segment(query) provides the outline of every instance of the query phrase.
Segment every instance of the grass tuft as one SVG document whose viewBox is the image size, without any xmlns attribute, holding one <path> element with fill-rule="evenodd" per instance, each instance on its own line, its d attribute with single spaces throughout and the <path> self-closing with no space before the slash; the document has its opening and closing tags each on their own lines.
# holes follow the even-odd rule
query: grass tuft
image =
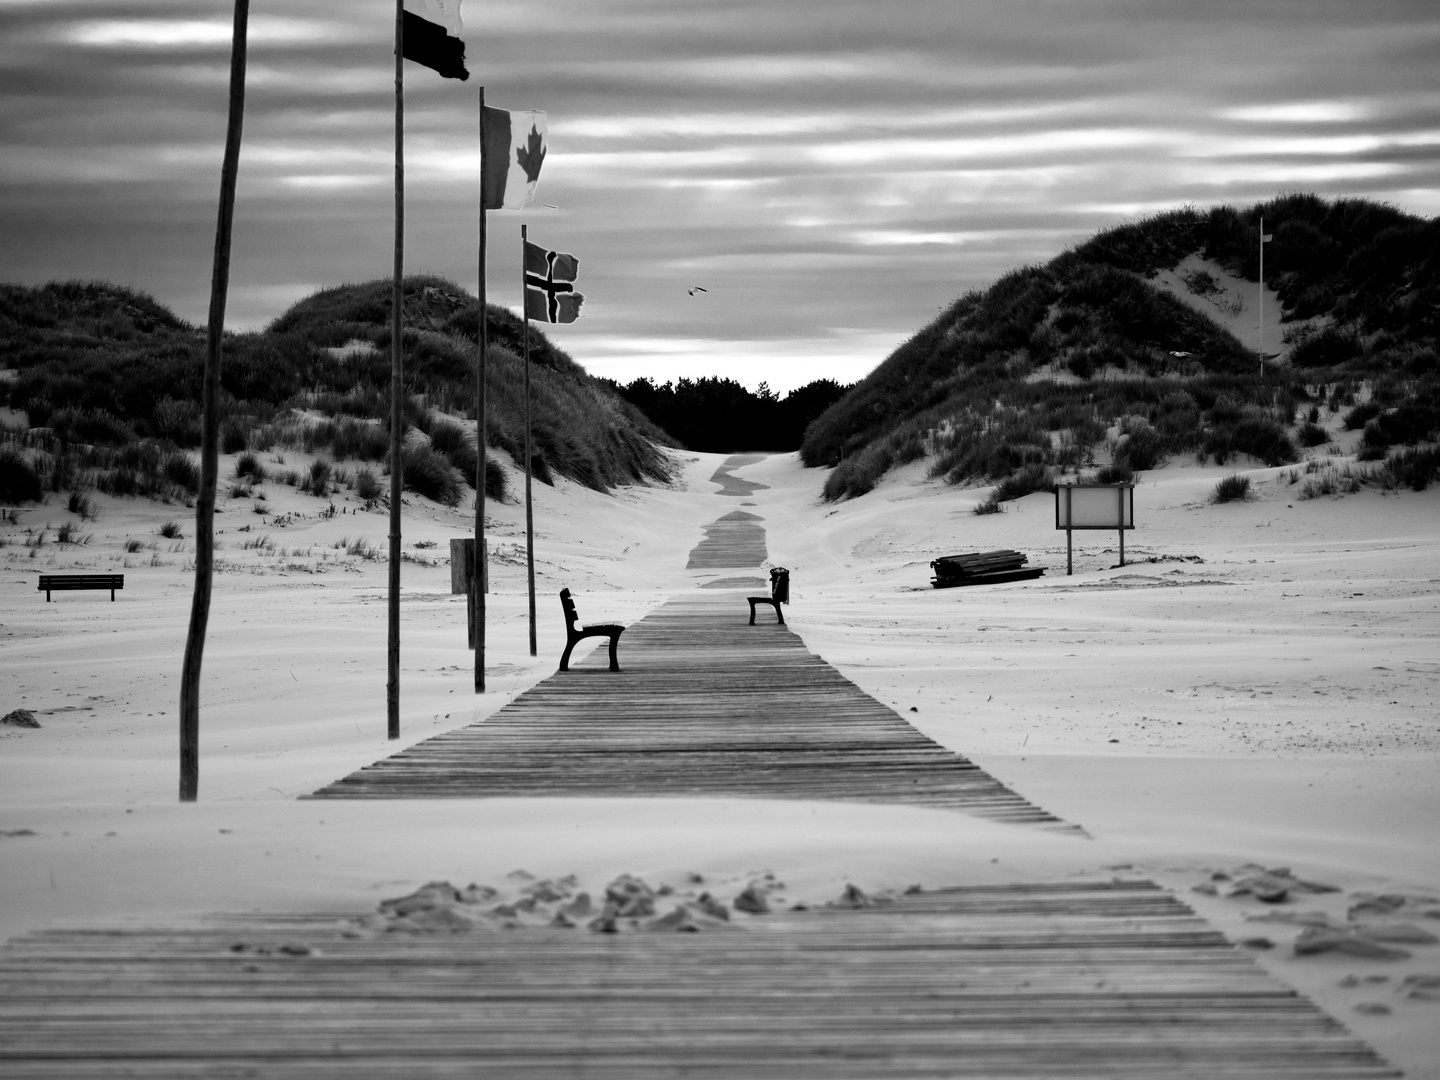
<svg viewBox="0 0 1440 1080">
<path fill-rule="evenodd" d="M 465 489 L 464 480 L 446 458 L 427 445 L 408 445 L 402 449 L 402 479 L 404 488 L 447 506 L 453 506 L 459 503 Z"/>
<path fill-rule="evenodd" d="M 1245 476 L 1231 475 L 1220 480 L 1212 493 L 1210 501 L 1217 504 L 1235 501 L 1248 501 L 1252 496 L 1250 478 Z"/>
</svg>

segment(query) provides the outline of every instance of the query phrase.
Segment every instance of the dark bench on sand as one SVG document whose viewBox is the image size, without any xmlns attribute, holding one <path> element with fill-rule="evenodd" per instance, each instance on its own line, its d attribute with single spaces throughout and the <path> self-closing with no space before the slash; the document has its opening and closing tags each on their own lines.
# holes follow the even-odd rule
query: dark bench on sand
<svg viewBox="0 0 1440 1080">
<path fill-rule="evenodd" d="M 1041 576 L 1045 571 L 1045 567 L 1026 567 L 1027 555 L 1011 550 L 997 550 L 947 556 L 930 562 L 936 576 L 931 580 L 934 588 L 943 588 L 1031 579 Z"/>
<path fill-rule="evenodd" d="M 609 638 L 609 653 L 610 671 L 619 672 L 617 654 L 618 640 L 625 627 L 619 624 L 609 624 L 579 625 L 576 606 L 571 596 L 570 589 L 561 589 L 560 597 L 564 613 L 567 638 L 567 643 L 559 664 L 559 671 L 567 671 L 572 650 L 578 642 L 586 638 L 605 636 Z"/>
<path fill-rule="evenodd" d="M 772 605 L 777 615 L 779 625 L 785 625 L 781 604 L 789 602 L 789 571 L 781 566 L 770 570 L 771 586 L 771 596 L 750 596 L 746 598 L 750 609 L 749 625 L 755 625 L 757 604 Z"/>
<path fill-rule="evenodd" d="M 124 574 L 66 574 L 62 575 L 40 575 L 37 589 L 46 592 L 46 600 L 50 603 L 52 591 L 94 590 L 110 590 L 112 603 L 115 598 L 115 590 L 124 588 Z"/>
</svg>

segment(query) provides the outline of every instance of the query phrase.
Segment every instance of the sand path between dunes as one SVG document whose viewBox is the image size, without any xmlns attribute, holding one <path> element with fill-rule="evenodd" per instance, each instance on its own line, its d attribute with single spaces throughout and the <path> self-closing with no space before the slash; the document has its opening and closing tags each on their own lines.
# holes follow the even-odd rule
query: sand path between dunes
<svg viewBox="0 0 1440 1080">
<path fill-rule="evenodd" d="M 749 501 L 766 522 L 769 560 L 793 571 L 788 621 L 808 647 L 937 742 L 970 757 L 1029 800 L 1091 831 L 1087 841 L 922 808 L 740 799 L 517 799 L 321 804 L 295 798 L 397 749 L 384 739 L 384 564 L 320 557 L 341 539 L 384 537 L 383 514 L 315 518 L 316 501 L 281 488 L 270 502 L 309 515 L 271 533 L 284 556 L 241 547 L 261 520 L 239 499 L 224 507 L 227 570 L 218 577 L 203 696 L 201 803 L 176 805 L 174 700 L 190 588 L 182 550 L 128 568 L 126 589 L 114 606 L 96 593 L 37 603 L 34 571 L 110 565 L 128 534 L 148 536 L 178 509 L 107 499 L 84 551 L 0 549 L 0 706 L 34 708 L 45 727 L 0 735 L 0 831 L 33 833 L 0 837 L 0 934 L 8 936 L 58 920 L 230 910 L 355 910 L 434 878 L 486 881 L 516 868 L 601 882 L 627 870 L 660 880 L 693 870 L 726 880 L 771 867 L 797 896 L 830 897 L 848 880 L 869 888 L 1052 880 L 1123 865 L 1169 884 L 1232 937 L 1250 935 L 1256 903 L 1186 894 L 1211 871 L 1253 859 L 1358 891 L 1437 891 L 1440 731 L 1438 491 L 1299 502 L 1276 470 L 1252 470 L 1259 501 L 1215 508 L 1204 498 L 1224 470 L 1174 466 L 1149 474 L 1136 495 L 1138 529 L 1126 540 L 1134 564 L 1120 571 L 1100 534 L 1077 549 L 1076 576 L 1068 581 L 1045 495 L 982 519 L 969 512 L 981 493 L 942 488 L 905 469 L 867 497 L 834 507 L 817 501 L 821 475 L 780 454 L 731 470 L 762 489 L 720 499 L 710 479 L 724 458 L 687 454 L 680 485 L 602 495 L 566 484 L 537 490 L 540 657 L 526 655 L 522 507 L 495 508 L 490 694 L 471 695 L 461 599 L 448 594 L 448 566 L 424 562 L 468 529 L 467 516 L 417 501 L 407 512 L 402 661 L 402 746 L 489 714 L 552 671 L 563 642 L 556 591 L 572 587 L 587 619 L 633 621 L 705 576 L 683 566 L 706 524 Z M 1290 956 L 1285 928 L 1266 928 L 1280 946 L 1258 959 L 1416 1077 L 1440 1077 L 1439 1005 L 1398 998 L 1390 989 L 1408 971 L 1440 971 L 1434 947 L 1401 964 Z M 945 553 L 1012 546 L 1053 569 L 1041 580 L 973 590 L 929 590 L 927 561 Z M 1391 984 L 1338 985 L 1355 973 L 1387 975 Z M 1380 998 L 1390 1014 L 1355 1012 Z"/>
</svg>

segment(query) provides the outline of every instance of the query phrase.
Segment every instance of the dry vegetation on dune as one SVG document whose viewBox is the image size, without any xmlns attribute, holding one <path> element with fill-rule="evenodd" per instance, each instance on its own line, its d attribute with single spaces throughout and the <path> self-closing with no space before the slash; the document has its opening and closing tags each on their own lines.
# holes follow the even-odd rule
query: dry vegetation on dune
<svg viewBox="0 0 1440 1080">
<path fill-rule="evenodd" d="M 187 449 L 199 445 L 203 336 L 148 297 L 103 283 L 64 283 L 35 288 L 0 286 L 0 350 L 6 370 L 0 382 L 0 402 L 23 416 L 0 427 L 0 499 L 20 503 L 53 492 L 97 487 L 110 494 L 185 499 L 197 490 L 198 476 Z M 370 463 L 388 472 L 390 344 L 389 281 L 329 288 L 297 304 L 262 333 L 226 335 L 222 372 L 220 443 L 225 453 L 288 447 L 355 465 L 336 474 L 369 487 Z M 456 285 L 433 277 L 406 280 L 404 480 L 407 489 L 453 505 L 475 481 L 478 454 L 474 439 L 476 301 Z M 562 475 L 598 490 L 668 476 L 663 432 L 531 328 L 533 467 L 542 483 Z M 488 308 L 487 419 L 489 445 L 523 465 L 523 323 L 503 308 Z M 485 481 L 490 498 L 504 497 L 504 472 L 491 458 Z M 330 486 L 323 481 L 306 486 L 319 496 Z"/>
<path fill-rule="evenodd" d="M 1437 475 L 1427 445 L 1440 436 L 1440 224 L 1358 199 L 1329 203 L 1312 196 L 1290 196 L 1248 209 L 1183 210 L 1109 230 L 1042 266 L 1013 271 L 985 290 L 965 294 L 809 426 L 801 452 L 806 465 L 835 467 L 824 488 L 828 500 L 864 495 L 893 467 L 927 457 L 930 475 L 952 482 L 1003 482 L 1008 497 L 1037 489 L 1095 459 L 1097 446 L 1109 451 L 1109 479 L 1121 479 L 1182 453 L 1223 464 L 1245 455 L 1271 466 L 1297 461 L 1305 449 L 1329 442 L 1320 410 L 1360 409 L 1361 460 L 1395 459 L 1380 475 L 1421 488 Z M 1258 276 L 1259 220 L 1275 238 L 1266 248 L 1266 284 L 1277 291 L 1286 323 L 1287 358 L 1260 371 L 1257 358 L 1223 327 L 1151 283 L 1155 274 L 1198 252 L 1251 281 Z M 1192 291 L 1207 285 L 1192 274 Z"/>
</svg>

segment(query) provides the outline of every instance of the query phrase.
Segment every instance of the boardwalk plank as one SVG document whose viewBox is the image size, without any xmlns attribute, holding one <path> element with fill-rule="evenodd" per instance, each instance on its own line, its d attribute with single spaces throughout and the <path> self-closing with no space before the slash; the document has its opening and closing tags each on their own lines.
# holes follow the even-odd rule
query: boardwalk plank
<svg viewBox="0 0 1440 1080">
<path fill-rule="evenodd" d="M 628 629 L 622 643 L 621 672 L 612 673 L 594 656 L 541 682 L 486 720 L 424 741 L 322 788 L 313 798 L 374 798 L 633 795 L 791 798 L 913 804 L 954 809 L 1006 821 L 1058 825 L 1057 819 L 1018 796 L 968 760 L 929 739 L 809 651 L 787 625 L 749 625 L 744 601 L 726 592 L 698 592 L 673 599 Z"/>
<path fill-rule="evenodd" d="M 545 928 L 418 936 L 356 932 L 357 921 L 342 914 L 216 916 L 175 925 L 58 929 L 27 935 L 0 949 L 0 1077 L 72 1079 L 78 1077 L 415 1077 L 815 1078 L 966 1077 L 1222 1077 L 1371 1080 L 1399 1075 L 1316 1007 L 1280 985 L 1173 897 L 1146 881 L 972 887 L 923 893 L 864 909 L 825 908 L 746 918 L 735 928 L 699 934 L 608 934 Z M 304 943 L 308 955 L 259 957 L 231 951 L 236 942 Z"/>
</svg>

